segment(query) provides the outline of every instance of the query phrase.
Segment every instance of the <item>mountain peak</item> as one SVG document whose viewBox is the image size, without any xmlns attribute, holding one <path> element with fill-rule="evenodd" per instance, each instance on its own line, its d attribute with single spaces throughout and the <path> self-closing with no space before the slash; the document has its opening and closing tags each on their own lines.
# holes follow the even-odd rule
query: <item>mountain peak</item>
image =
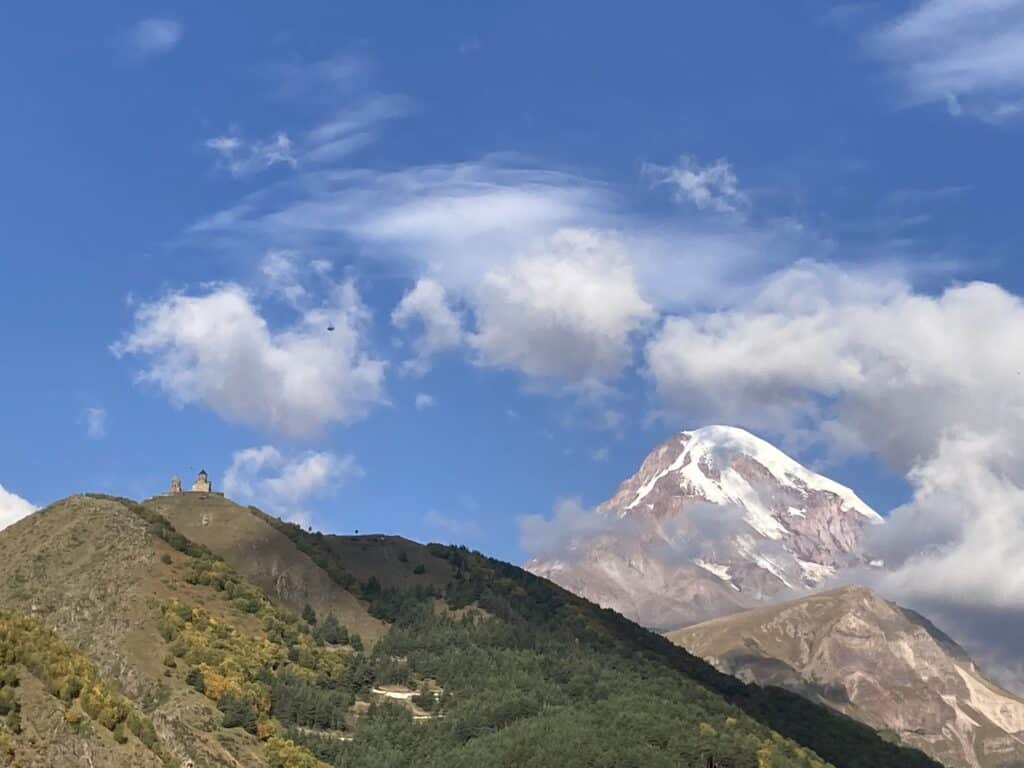
<svg viewBox="0 0 1024 768">
<path fill-rule="evenodd" d="M 752 607 L 782 592 L 814 589 L 845 566 L 866 563 L 861 551 L 862 529 L 884 519 L 847 487 L 809 469 L 767 441 L 737 426 L 712 425 L 677 432 L 649 453 L 640 466 L 597 511 L 611 520 L 622 519 L 629 525 L 601 527 L 601 533 L 562 560 L 530 561 L 529 569 L 652 627 L 679 626 Z"/>
<path fill-rule="evenodd" d="M 720 472 L 728 468 L 736 456 L 745 456 L 757 462 L 782 484 L 832 493 L 842 500 L 843 505 L 873 522 L 882 522 L 881 516 L 847 487 L 809 469 L 767 441 L 741 428 L 727 425 L 710 425 L 700 428 L 681 431 L 674 437 L 681 449 L 667 471 L 682 470 L 690 463 L 701 469 Z M 640 493 L 628 506 L 632 508 L 642 501 L 644 493 Z M 692 471 L 686 475 L 693 478 L 697 473 Z M 713 489 L 712 495 L 719 496 Z"/>
</svg>

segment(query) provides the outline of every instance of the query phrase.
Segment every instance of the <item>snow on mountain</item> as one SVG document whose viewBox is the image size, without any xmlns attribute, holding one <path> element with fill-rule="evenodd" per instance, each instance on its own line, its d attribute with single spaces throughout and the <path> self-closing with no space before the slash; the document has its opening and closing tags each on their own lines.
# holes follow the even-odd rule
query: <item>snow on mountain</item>
<svg viewBox="0 0 1024 768">
<path fill-rule="evenodd" d="M 882 523 L 884 519 L 850 489 L 807 468 L 767 442 L 740 428 L 716 425 L 677 433 L 649 454 L 640 467 L 595 513 L 630 525 L 611 526 L 557 558 L 531 560 L 525 567 L 587 597 L 654 628 L 679 626 L 748 608 L 791 591 L 795 596 L 817 586 L 846 566 L 866 564 L 860 549 L 864 526 Z"/>
<path fill-rule="evenodd" d="M 813 490 L 831 493 L 841 499 L 843 506 L 859 513 L 871 521 L 882 522 L 881 516 L 859 498 L 851 489 L 809 470 L 767 442 L 744 430 L 734 427 L 714 425 L 680 434 L 679 441 L 682 449 L 670 466 L 659 472 L 638 490 L 635 498 L 627 505 L 626 510 L 635 507 L 648 495 L 660 479 L 675 471 L 696 495 L 717 503 L 729 501 L 744 504 L 751 515 L 750 524 L 771 538 L 778 538 L 780 529 L 784 529 L 771 513 L 767 512 L 742 475 L 729 465 L 715 472 L 715 456 L 722 456 L 723 452 L 744 454 L 759 463 L 782 486 L 804 491 Z M 804 512 L 796 507 L 788 507 L 787 513 L 802 516 Z M 761 531 L 759 524 L 767 529 Z"/>
</svg>

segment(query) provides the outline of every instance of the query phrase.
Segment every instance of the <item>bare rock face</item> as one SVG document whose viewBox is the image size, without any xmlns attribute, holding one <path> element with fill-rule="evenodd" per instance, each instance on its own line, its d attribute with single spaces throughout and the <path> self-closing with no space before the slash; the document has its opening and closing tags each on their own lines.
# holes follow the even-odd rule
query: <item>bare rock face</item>
<svg viewBox="0 0 1024 768">
<path fill-rule="evenodd" d="M 755 609 L 668 633 L 669 638 L 724 671 L 752 683 L 782 686 L 838 710 L 877 729 L 894 733 L 902 742 L 921 749 L 950 767 L 990 768 L 1024 765 L 1024 701 L 985 679 L 966 652 L 920 615 L 887 601 L 863 587 L 846 587 L 774 606 Z"/>
<path fill-rule="evenodd" d="M 784 592 L 798 594 L 813 589 L 845 566 L 867 564 L 860 548 L 864 526 L 881 523 L 883 519 L 848 488 L 809 470 L 768 443 L 743 430 L 734 427 L 712 426 L 673 435 L 649 455 L 638 470 L 597 510 L 607 523 L 598 535 L 575 543 L 572 551 L 527 562 L 526 568 L 606 607 L 610 607 L 647 626 L 665 628 L 677 627 L 749 608 Z"/>
</svg>

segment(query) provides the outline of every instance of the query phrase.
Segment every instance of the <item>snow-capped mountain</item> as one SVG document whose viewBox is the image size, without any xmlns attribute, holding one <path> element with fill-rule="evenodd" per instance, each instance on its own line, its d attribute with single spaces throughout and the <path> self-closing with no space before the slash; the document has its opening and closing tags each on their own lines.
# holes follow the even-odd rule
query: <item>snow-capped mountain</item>
<svg viewBox="0 0 1024 768">
<path fill-rule="evenodd" d="M 850 489 L 804 467 L 771 444 L 738 427 L 710 426 L 674 435 L 648 455 L 640 467 L 595 513 L 601 517 L 600 532 L 552 558 L 530 560 L 525 567 L 579 594 L 652 627 L 673 628 L 751 607 L 787 591 L 796 596 L 817 586 L 842 567 L 866 563 L 860 548 L 864 526 L 882 523 L 882 518 Z"/>
</svg>

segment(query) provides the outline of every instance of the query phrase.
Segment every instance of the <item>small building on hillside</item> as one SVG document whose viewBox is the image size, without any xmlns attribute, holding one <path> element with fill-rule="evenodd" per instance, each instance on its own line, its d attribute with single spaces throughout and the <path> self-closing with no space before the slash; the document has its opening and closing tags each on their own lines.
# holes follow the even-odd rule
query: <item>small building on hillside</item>
<svg viewBox="0 0 1024 768">
<path fill-rule="evenodd" d="M 207 494 L 224 495 L 221 493 L 217 493 L 212 490 L 212 484 L 205 470 L 201 470 L 187 492 L 192 493 L 203 493 Z M 165 495 L 177 495 L 183 493 L 182 481 L 178 475 L 174 475 L 171 480 L 169 493 Z"/>
<path fill-rule="evenodd" d="M 191 491 L 196 492 L 210 493 L 212 490 L 212 485 L 205 470 L 200 470 L 196 480 L 192 485 Z"/>
</svg>

